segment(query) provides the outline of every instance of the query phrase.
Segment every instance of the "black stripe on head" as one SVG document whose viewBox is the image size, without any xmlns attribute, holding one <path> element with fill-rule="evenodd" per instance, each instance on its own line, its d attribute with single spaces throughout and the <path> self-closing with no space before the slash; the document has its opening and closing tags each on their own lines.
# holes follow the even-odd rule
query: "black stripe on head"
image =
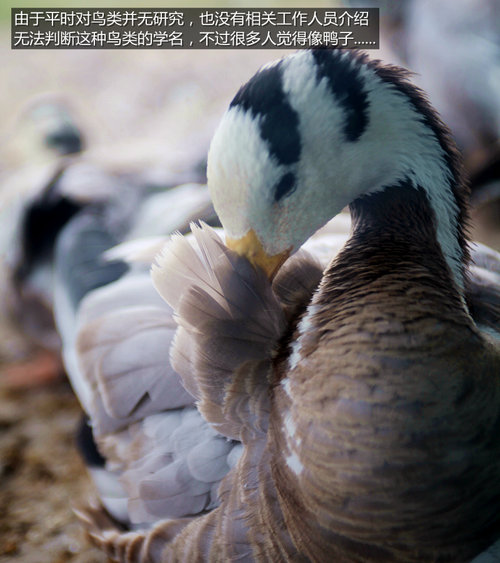
<svg viewBox="0 0 500 563">
<path fill-rule="evenodd" d="M 271 67 L 261 70 L 246 83 L 240 89 L 232 101 L 230 107 L 239 106 L 250 113 L 255 117 L 260 117 L 260 124 L 261 136 L 268 143 L 270 154 L 277 159 L 279 164 L 289 165 L 299 161 L 301 149 L 301 142 L 299 130 L 299 119 L 297 113 L 290 105 L 282 85 L 282 67 L 281 62 Z"/>
<path fill-rule="evenodd" d="M 358 69 L 352 63 L 352 57 L 341 57 L 342 51 L 327 49 L 311 50 L 315 61 L 318 82 L 325 78 L 333 95 L 342 106 L 346 114 L 344 133 L 347 140 L 352 142 L 358 140 L 368 126 L 368 111 L 369 103 L 363 80 L 359 75 Z"/>
<path fill-rule="evenodd" d="M 276 202 L 280 200 L 284 197 L 290 195 L 295 191 L 296 187 L 296 175 L 292 172 L 288 172 L 283 175 L 274 188 L 274 198 Z"/>
<path fill-rule="evenodd" d="M 60 155 L 73 154 L 83 151 L 83 140 L 78 128 L 66 125 L 54 130 L 47 134 L 44 140 L 45 144 L 50 148 L 55 149 Z"/>
</svg>

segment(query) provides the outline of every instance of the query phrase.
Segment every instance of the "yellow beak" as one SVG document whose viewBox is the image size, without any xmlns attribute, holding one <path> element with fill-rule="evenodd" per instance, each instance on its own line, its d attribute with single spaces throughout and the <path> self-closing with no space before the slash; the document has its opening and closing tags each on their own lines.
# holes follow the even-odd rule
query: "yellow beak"
<svg viewBox="0 0 500 563">
<path fill-rule="evenodd" d="M 260 241 L 252 228 L 244 237 L 237 239 L 226 238 L 226 246 L 241 256 L 245 257 L 256 267 L 262 268 L 271 282 L 281 266 L 290 255 L 291 248 L 280 254 L 274 255 L 270 255 L 265 252 Z"/>
</svg>

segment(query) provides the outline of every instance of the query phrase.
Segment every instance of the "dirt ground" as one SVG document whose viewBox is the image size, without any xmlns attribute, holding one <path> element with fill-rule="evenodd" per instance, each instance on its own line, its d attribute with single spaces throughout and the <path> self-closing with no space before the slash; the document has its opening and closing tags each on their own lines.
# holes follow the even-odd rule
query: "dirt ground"
<svg viewBox="0 0 500 563">
<path fill-rule="evenodd" d="M 72 511 L 72 505 L 83 501 L 91 492 L 91 486 L 82 463 L 76 453 L 74 445 L 74 431 L 80 416 L 80 408 L 67 382 L 62 378 L 55 383 L 37 388 L 10 390 L 0 385 L 0 562 L 53 563 L 96 563 L 107 560 L 100 552 L 88 544 Z"/>
</svg>

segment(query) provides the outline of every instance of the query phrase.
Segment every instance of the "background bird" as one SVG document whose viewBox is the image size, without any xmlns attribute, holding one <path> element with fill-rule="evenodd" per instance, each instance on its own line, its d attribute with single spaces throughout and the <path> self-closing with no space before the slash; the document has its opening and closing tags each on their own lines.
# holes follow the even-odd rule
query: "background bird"
<svg viewBox="0 0 500 563">
<path fill-rule="evenodd" d="M 101 216 L 101 229 L 106 239 L 98 243 L 97 250 L 88 238 L 86 251 L 97 255 L 122 240 L 155 234 L 165 234 L 177 229 L 186 230 L 190 220 L 203 217 L 210 222 L 214 217 L 207 190 L 194 184 L 204 180 L 203 168 L 193 150 L 192 163 L 188 168 L 155 170 L 141 162 L 121 161 L 114 154 L 81 152 L 84 137 L 66 105 L 56 99 L 42 97 L 23 117 L 24 129 L 18 133 L 19 142 L 24 141 L 24 152 L 31 166 L 7 177 L 7 186 L 2 207 L 3 226 L 1 246 L 2 268 L 2 297 L 0 305 L 10 323 L 9 328 L 37 351 L 32 359 L 9 367 L 4 376 L 14 386 L 49 380 L 61 370 L 58 355 L 60 340 L 53 321 L 53 273 L 54 251 L 60 232 L 77 214 L 90 212 Z M 192 182 L 174 194 L 166 193 L 181 182 Z M 38 146 L 38 160 L 33 157 Z M 95 279 L 94 284 L 101 284 L 102 280 Z"/>
</svg>

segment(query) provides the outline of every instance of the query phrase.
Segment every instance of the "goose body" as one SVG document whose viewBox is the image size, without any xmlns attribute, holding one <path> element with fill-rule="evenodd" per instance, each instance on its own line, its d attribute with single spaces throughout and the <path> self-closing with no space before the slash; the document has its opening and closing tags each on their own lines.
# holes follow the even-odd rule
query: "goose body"
<svg viewBox="0 0 500 563">
<path fill-rule="evenodd" d="M 225 229 L 226 244 L 209 227 L 193 228 L 192 240 L 175 236 L 157 259 L 152 276 L 162 304 L 142 273 L 133 298 L 119 299 L 119 281 L 87 296 L 80 306 L 74 348 L 98 445 L 120 485 L 130 532 L 122 532 L 99 506 L 79 513 L 90 534 L 112 559 L 123 561 L 470 561 L 500 537 L 500 341 L 499 336 L 500 256 L 487 248 L 470 246 L 466 239 L 467 197 L 456 152 L 443 124 L 401 69 L 385 67 L 353 51 L 303 51 L 263 68 L 238 92 L 214 136 L 209 155 L 208 180 L 214 205 Z M 353 223 L 346 244 L 326 262 L 301 249 L 306 239 L 349 204 Z M 124 301 L 131 302 L 133 311 L 118 312 Z M 184 416 L 197 421 L 184 427 Z M 140 339 L 134 356 L 133 337 Z"/>
</svg>

